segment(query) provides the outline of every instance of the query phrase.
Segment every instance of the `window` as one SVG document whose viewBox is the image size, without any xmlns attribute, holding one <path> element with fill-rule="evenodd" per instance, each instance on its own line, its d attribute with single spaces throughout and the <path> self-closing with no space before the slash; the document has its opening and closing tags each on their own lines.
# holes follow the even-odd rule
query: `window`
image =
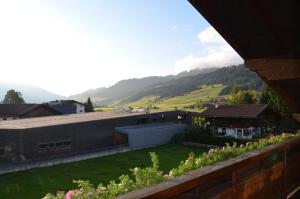
<svg viewBox="0 0 300 199">
<path fill-rule="evenodd" d="M 54 147 L 54 143 L 42 143 L 38 145 L 38 148 L 43 150 L 44 149 L 49 149 Z"/>
<path fill-rule="evenodd" d="M 55 144 L 54 143 L 50 143 L 47 145 L 51 148 L 55 146 Z"/>
<path fill-rule="evenodd" d="M 71 141 L 66 140 L 64 141 L 51 142 L 47 143 L 41 143 L 38 145 L 38 149 L 41 150 L 45 150 L 54 149 L 52 150 L 56 149 L 69 147 L 71 145 Z"/>
<path fill-rule="evenodd" d="M 161 114 L 160 118 L 162 122 L 165 122 L 165 115 L 163 114 Z"/>
<path fill-rule="evenodd" d="M 242 137 L 242 129 L 237 129 L 237 137 Z"/>
<path fill-rule="evenodd" d="M 71 142 L 70 141 L 66 141 L 65 140 L 64 145 L 67 146 L 71 145 Z"/>
<path fill-rule="evenodd" d="M 222 128 L 222 135 L 225 135 L 226 133 L 226 128 Z"/>
<path fill-rule="evenodd" d="M 58 141 L 60 142 L 56 142 L 56 144 L 55 144 L 57 148 L 62 148 L 69 147 L 71 145 L 71 141 Z"/>
<path fill-rule="evenodd" d="M 56 144 L 56 147 L 60 147 L 63 146 L 63 142 L 56 142 L 55 146 Z"/>
<path fill-rule="evenodd" d="M 243 136 L 250 136 L 250 131 L 248 129 L 244 129 L 243 134 Z"/>
<path fill-rule="evenodd" d="M 177 115 L 177 121 L 180 122 L 184 122 L 186 119 L 186 115 L 184 114 L 181 114 Z"/>
</svg>

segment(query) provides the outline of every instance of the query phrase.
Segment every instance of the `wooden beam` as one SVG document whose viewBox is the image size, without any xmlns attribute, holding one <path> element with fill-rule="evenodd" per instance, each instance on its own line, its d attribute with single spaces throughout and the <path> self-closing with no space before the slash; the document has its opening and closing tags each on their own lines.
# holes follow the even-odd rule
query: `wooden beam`
<svg viewBox="0 0 300 199">
<path fill-rule="evenodd" d="M 297 113 L 293 114 L 294 119 L 299 122 L 300 122 L 300 113 Z"/>
<path fill-rule="evenodd" d="M 300 59 L 270 59 L 266 58 L 268 59 L 257 59 L 245 60 L 245 65 L 251 69 L 252 70 L 256 72 L 262 77 L 267 80 L 279 80 L 292 79 L 296 79 L 300 78 Z"/>
<path fill-rule="evenodd" d="M 222 13 L 219 11 L 222 10 L 224 14 L 225 13 L 223 4 L 227 4 L 226 3 L 225 1 L 217 1 L 205 0 L 201 1 L 197 0 L 188 0 L 193 6 L 201 15 L 203 17 L 210 23 L 213 27 L 230 45 L 240 56 L 244 58 L 246 54 L 246 52 L 241 48 L 239 43 L 232 35 L 233 31 L 229 28 L 227 24 L 220 22 L 220 16 L 215 15 L 211 14 L 211 10 L 218 13 Z M 210 9 L 210 8 L 214 8 L 215 9 Z M 205 6 L 202 5 L 205 4 Z"/>
</svg>

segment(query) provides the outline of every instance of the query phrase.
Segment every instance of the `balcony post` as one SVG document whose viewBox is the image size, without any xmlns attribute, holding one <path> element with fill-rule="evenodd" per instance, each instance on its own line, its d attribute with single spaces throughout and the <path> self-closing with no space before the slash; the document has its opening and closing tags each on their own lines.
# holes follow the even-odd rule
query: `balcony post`
<svg viewBox="0 0 300 199">
<path fill-rule="evenodd" d="M 285 149 L 283 153 L 283 186 L 282 195 L 282 199 L 287 199 L 288 197 L 287 198 L 288 193 L 287 188 L 288 188 L 287 183 L 287 150 Z"/>
<path fill-rule="evenodd" d="M 237 178 L 235 169 L 232 173 L 232 199 L 237 199 Z"/>
</svg>

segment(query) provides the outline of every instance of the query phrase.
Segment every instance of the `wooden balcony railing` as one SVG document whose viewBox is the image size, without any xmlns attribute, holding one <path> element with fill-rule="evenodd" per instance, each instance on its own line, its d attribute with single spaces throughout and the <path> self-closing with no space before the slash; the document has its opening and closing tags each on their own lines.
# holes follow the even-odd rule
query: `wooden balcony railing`
<svg viewBox="0 0 300 199">
<path fill-rule="evenodd" d="M 294 138 L 275 145 L 269 146 L 261 150 L 253 152 L 225 161 L 217 163 L 213 165 L 189 172 L 184 175 L 160 184 L 140 190 L 135 191 L 119 197 L 117 199 L 148 198 L 158 199 L 163 198 L 191 199 L 195 198 L 200 199 L 208 198 L 221 199 L 275 199 L 288 198 L 295 199 L 299 197 L 300 178 L 300 138 Z"/>
</svg>

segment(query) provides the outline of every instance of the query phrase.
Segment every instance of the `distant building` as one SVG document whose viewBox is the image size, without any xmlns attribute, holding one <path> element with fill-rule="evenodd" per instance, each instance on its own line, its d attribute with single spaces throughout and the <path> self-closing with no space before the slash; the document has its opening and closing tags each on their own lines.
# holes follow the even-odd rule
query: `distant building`
<svg viewBox="0 0 300 199">
<path fill-rule="evenodd" d="M 266 104 L 243 104 L 241 105 L 218 105 L 209 108 L 205 111 L 200 114 L 199 115 L 205 118 L 213 127 L 214 133 L 218 134 L 216 135 L 231 136 L 237 138 L 250 139 L 263 133 L 267 130 L 263 127 L 273 125 L 277 119 L 277 115 L 268 108 Z"/>
<path fill-rule="evenodd" d="M 140 125 L 135 128 L 144 134 L 139 134 L 137 138 L 133 138 L 131 133 L 129 140 L 135 139 L 135 145 L 138 141 L 143 142 L 141 135 L 148 135 L 144 138 L 150 140 L 138 144 L 148 146 L 161 143 L 170 137 L 171 133 L 174 133 L 173 129 L 178 120 L 179 111 L 162 111 L 164 112 L 140 113 L 126 113 L 104 112 L 96 112 L 81 114 L 77 114 L 63 115 L 47 117 L 33 118 L 18 120 L 4 121 L 0 122 L 0 164 L 7 162 L 35 159 L 66 155 L 72 155 L 90 151 L 101 150 L 111 147 L 124 142 L 119 142 L 115 135 L 117 128 Z M 145 119 L 144 123 L 140 123 L 141 118 Z M 144 129 L 143 124 L 147 126 Z M 148 130 L 143 132 L 143 129 Z M 168 124 L 168 122 L 175 125 Z M 185 125 L 179 125 L 180 127 Z"/>
<path fill-rule="evenodd" d="M 81 113 L 85 113 L 85 105 L 77 101 L 73 100 L 55 100 L 57 101 L 53 101 L 45 103 L 48 106 L 56 111 L 61 113 L 62 114 L 72 114 Z"/>
<path fill-rule="evenodd" d="M 11 120 L 25 118 L 39 117 L 46 116 L 60 115 L 60 112 L 58 112 L 47 106 L 43 104 L 0 104 L 0 121 L 7 120 Z"/>
</svg>

